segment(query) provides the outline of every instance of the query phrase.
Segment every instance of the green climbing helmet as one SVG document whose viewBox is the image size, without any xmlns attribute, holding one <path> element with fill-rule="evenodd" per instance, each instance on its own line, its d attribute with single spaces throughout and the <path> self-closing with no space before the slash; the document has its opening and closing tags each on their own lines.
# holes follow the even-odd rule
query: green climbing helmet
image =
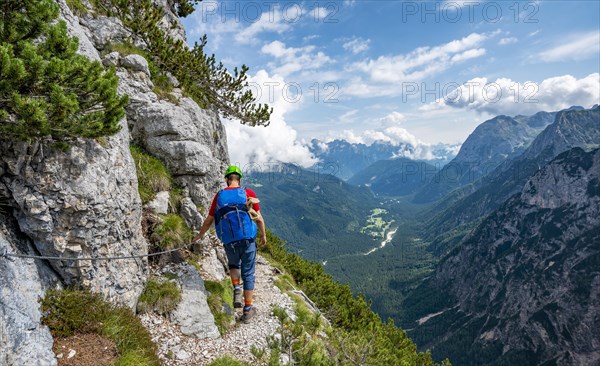
<svg viewBox="0 0 600 366">
<path fill-rule="evenodd" d="M 237 174 L 242 178 L 242 173 L 240 168 L 234 165 L 232 165 L 227 168 L 227 169 L 224 176 L 225 176 L 225 178 L 230 174 L 234 173 Z"/>
</svg>

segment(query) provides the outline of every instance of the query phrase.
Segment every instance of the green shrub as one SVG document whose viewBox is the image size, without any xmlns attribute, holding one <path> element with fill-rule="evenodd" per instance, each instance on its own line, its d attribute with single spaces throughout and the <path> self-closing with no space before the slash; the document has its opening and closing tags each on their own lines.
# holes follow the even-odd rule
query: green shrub
<svg viewBox="0 0 600 366">
<path fill-rule="evenodd" d="M 323 366 L 334 365 L 333 361 L 330 356 L 325 341 L 318 336 L 318 332 L 322 330 L 321 314 L 315 314 L 298 305 L 301 301 L 296 305 L 296 319 L 292 320 L 287 313 L 285 309 L 277 306 L 273 308 L 273 313 L 280 323 L 275 334 L 267 336 L 267 344 L 269 348 L 269 353 L 264 349 L 260 349 L 256 347 L 251 347 L 251 353 L 259 363 L 273 365 L 280 365 L 280 355 L 285 354 L 291 362 L 289 364 L 300 365 L 319 365 Z"/>
<path fill-rule="evenodd" d="M 141 148 L 139 146 L 131 145 L 130 150 L 136 166 L 136 170 L 138 178 L 138 190 L 143 204 L 145 204 L 152 200 L 159 191 L 167 191 L 171 188 L 172 182 L 172 177 L 164 164 L 158 159 L 147 153 Z"/>
<path fill-rule="evenodd" d="M 66 0 L 66 2 L 68 6 L 73 13 L 78 16 L 86 15 L 88 12 L 88 10 L 81 0 Z"/>
<path fill-rule="evenodd" d="M 233 288 L 230 279 L 226 279 L 221 282 L 215 281 L 206 281 L 204 282 L 206 290 L 209 291 L 208 304 L 215 319 L 215 323 L 217 326 L 221 335 L 224 335 L 229 330 L 233 328 L 234 323 L 233 316 L 224 312 L 223 308 L 226 303 L 230 308 L 233 303 Z"/>
<path fill-rule="evenodd" d="M 153 311 L 163 315 L 173 311 L 177 306 L 181 300 L 181 291 L 176 283 L 168 280 L 162 281 L 155 279 L 150 279 L 147 283 L 145 288 L 138 300 L 137 311 L 143 313 Z"/>
<path fill-rule="evenodd" d="M 54 338 L 67 337 L 72 335 L 76 332 L 85 333 L 97 333 L 115 342 L 120 356 L 117 365 L 126 366 L 138 365 L 143 366 L 157 366 L 161 364 L 156 354 L 156 345 L 152 342 L 151 337 L 140 321 L 130 309 L 112 305 L 103 300 L 99 294 L 95 294 L 86 290 L 66 289 L 67 290 L 49 290 L 41 301 L 42 313 L 42 323 L 48 326 Z"/>
<path fill-rule="evenodd" d="M 156 227 L 152 235 L 154 240 L 156 241 L 161 249 L 171 249 L 181 245 L 190 243 L 194 236 L 193 232 L 186 224 L 182 217 L 176 214 L 169 214 L 165 215 L 162 215 L 163 222 Z"/>
<path fill-rule="evenodd" d="M 66 21 L 55 21 L 59 14 L 59 5 L 53 0 L 23 0 L 19 1 L 4 1 L 2 7 L 3 12 L 0 24 L 0 138 L 30 141 L 43 138 L 66 144 L 79 137 L 90 138 L 112 135 L 120 130 L 120 121 L 125 114 L 124 108 L 129 98 L 117 94 L 118 78 L 113 70 L 106 70 L 102 64 L 77 53 L 78 40 L 68 35 Z"/>
</svg>

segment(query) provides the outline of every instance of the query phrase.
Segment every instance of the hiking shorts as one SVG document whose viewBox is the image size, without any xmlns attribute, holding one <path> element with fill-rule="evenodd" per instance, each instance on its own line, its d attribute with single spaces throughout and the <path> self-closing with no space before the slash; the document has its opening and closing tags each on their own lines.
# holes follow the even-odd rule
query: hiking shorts
<svg viewBox="0 0 600 366">
<path fill-rule="evenodd" d="M 255 274 L 256 248 L 255 239 L 245 239 L 226 244 L 224 246 L 228 261 L 228 267 L 231 269 L 240 269 L 243 283 L 243 290 L 254 290 Z"/>
</svg>

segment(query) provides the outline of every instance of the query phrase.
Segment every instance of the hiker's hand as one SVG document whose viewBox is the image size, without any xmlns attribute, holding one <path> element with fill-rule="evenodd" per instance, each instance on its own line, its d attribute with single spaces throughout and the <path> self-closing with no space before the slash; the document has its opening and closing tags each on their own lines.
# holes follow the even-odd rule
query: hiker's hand
<svg viewBox="0 0 600 366">
<path fill-rule="evenodd" d="M 259 246 L 263 247 L 266 246 L 267 242 L 267 238 L 266 235 L 263 235 L 260 239 L 260 243 L 261 245 Z"/>
</svg>

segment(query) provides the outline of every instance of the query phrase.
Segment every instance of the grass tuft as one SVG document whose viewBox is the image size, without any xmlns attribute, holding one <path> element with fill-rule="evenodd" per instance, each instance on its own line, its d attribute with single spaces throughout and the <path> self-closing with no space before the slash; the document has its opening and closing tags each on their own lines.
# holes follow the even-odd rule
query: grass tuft
<svg viewBox="0 0 600 366">
<path fill-rule="evenodd" d="M 181 291 L 176 283 L 169 281 L 160 281 L 156 279 L 150 279 L 147 283 L 145 288 L 138 301 L 137 311 L 141 313 L 155 311 L 160 314 L 164 315 L 174 310 L 181 300 Z"/>
<path fill-rule="evenodd" d="M 130 150 L 135 163 L 138 179 L 138 189 L 143 204 L 145 204 L 152 200 L 155 196 L 155 194 L 161 191 L 167 191 L 171 188 L 172 182 L 172 177 L 164 164 L 158 159 L 145 152 L 140 146 L 131 145 Z"/>
<path fill-rule="evenodd" d="M 209 293 L 208 304 L 215 319 L 215 323 L 219 330 L 221 335 L 224 335 L 228 330 L 232 329 L 235 324 L 233 321 L 233 316 L 224 312 L 223 308 L 225 304 L 231 307 L 233 303 L 233 290 L 230 279 L 226 279 L 220 282 L 216 281 L 205 281 L 205 288 Z"/>
<path fill-rule="evenodd" d="M 66 0 L 67 5 L 72 12 L 77 16 L 82 16 L 87 14 L 88 10 L 81 0 Z"/>
<path fill-rule="evenodd" d="M 185 196 L 184 194 L 184 190 L 181 186 L 174 184 L 173 184 L 171 188 L 170 194 L 169 197 L 169 212 L 173 213 L 177 213 L 180 212 L 181 207 L 181 203 Z"/>
<path fill-rule="evenodd" d="M 49 290 L 41 301 L 43 315 L 42 322 L 48 326 L 54 339 L 71 336 L 76 332 L 83 333 L 95 333 L 105 337 L 115 342 L 120 356 L 116 364 L 122 366 L 159 366 L 160 362 L 156 354 L 156 346 L 152 341 L 150 335 L 132 311 L 127 308 L 115 306 L 103 300 L 99 294 L 95 294 L 85 290 L 68 289 L 64 290 Z"/>
<path fill-rule="evenodd" d="M 166 215 L 162 215 L 163 222 L 156 227 L 152 235 L 155 242 L 157 242 L 161 249 L 171 249 L 182 244 L 190 243 L 194 235 L 192 230 L 187 225 L 181 216 L 174 214 L 168 214 Z"/>
</svg>

